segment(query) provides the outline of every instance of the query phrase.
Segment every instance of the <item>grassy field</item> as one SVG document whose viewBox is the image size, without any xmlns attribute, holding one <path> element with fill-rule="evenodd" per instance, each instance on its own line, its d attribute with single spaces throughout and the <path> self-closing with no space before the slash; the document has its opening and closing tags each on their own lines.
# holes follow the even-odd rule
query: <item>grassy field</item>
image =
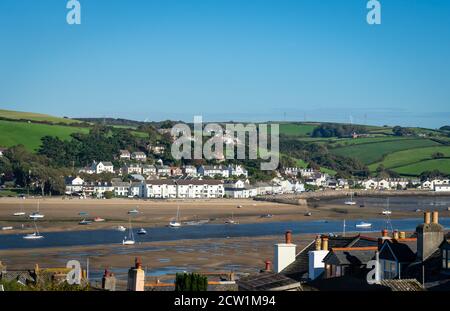
<svg viewBox="0 0 450 311">
<path fill-rule="evenodd" d="M 5 147 L 9 147 L 15 145 L 22 144 L 30 151 L 34 151 L 38 149 L 41 143 L 41 138 L 48 135 L 58 137 L 61 139 L 70 139 L 70 134 L 77 132 L 88 133 L 89 129 L 87 128 L 79 128 L 71 126 L 50 125 L 24 122 L 4 121 L 0 120 L 0 146 Z"/>
<path fill-rule="evenodd" d="M 358 159 L 365 164 L 370 164 L 381 161 L 383 157 L 394 152 L 411 149 L 426 147 L 440 146 L 440 144 L 434 141 L 427 139 L 403 139 L 401 140 L 378 142 L 354 145 L 351 146 L 333 149 L 330 151 L 335 154 L 344 156 L 351 157 Z"/>
<path fill-rule="evenodd" d="M 417 176 L 421 174 L 422 172 L 427 171 L 438 170 L 443 173 L 450 174 L 450 159 L 446 158 L 447 159 L 442 159 L 428 160 L 392 169 L 396 172 L 403 175 Z"/>
<path fill-rule="evenodd" d="M 290 124 L 280 124 L 280 134 L 291 136 L 303 137 L 310 136 L 313 131 L 317 126 L 318 125 L 312 124 L 302 124 L 292 123 Z"/>
<path fill-rule="evenodd" d="M 80 121 L 76 120 L 69 119 L 56 117 L 44 114 L 33 113 L 29 112 L 22 112 L 6 110 L 1 110 L 0 108 L 0 117 L 16 120 L 25 119 L 23 120 L 38 121 L 45 121 L 55 123 L 64 123 L 68 124 L 75 123 L 80 123 Z"/>
<path fill-rule="evenodd" d="M 438 146 L 436 147 L 432 147 L 412 149 L 397 152 L 387 155 L 383 161 L 372 164 L 368 167 L 371 171 L 375 171 L 378 166 L 382 164 L 386 168 L 390 169 L 417 163 L 422 161 L 431 160 L 433 154 L 438 152 L 442 153 L 446 157 L 450 157 L 450 146 Z"/>
</svg>

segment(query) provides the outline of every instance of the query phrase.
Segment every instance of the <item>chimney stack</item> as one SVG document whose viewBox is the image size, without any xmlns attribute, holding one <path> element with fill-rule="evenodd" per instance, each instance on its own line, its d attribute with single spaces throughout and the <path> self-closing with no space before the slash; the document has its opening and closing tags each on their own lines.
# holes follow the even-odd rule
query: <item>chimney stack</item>
<svg viewBox="0 0 450 311">
<path fill-rule="evenodd" d="M 393 238 L 396 240 L 398 240 L 400 238 L 399 231 L 398 230 L 394 230 L 393 234 Z"/>
<path fill-rule="evenodd" d="M 105 268 L 104 274 L 102 280 L 102 289 L 110 291 L 115 291 L 116 287 L 116 279 L 113 273 L 112 273 L 106 269 Z"/>
<path fill-rule="evenodd" d="M 322 239 L 322 250 L 327 251 L 328 251 L 328 240 L 329 242 L 328 236 L 323 236 Z"/>
<path fill-rule="evenodd" d="M 293 231 L 290 230 L 286 231 L 285 236 L 285 243 L 288 244 L 292 244 L 292 232 Z"/>
<path fill-rule="evenodd" d="M 135 263 L 134 267 L 130 268 L 128 272 L 128 276 L 127 289 L 129 291 L 144 291 L 145 277 L 145 273 L 143 269 L 142 271 L 142 262 L 140 257 L 136 257 L 135 259 Z"/>
<path fill-rule="evenodd" d="M 439 222 L 439 212 L 437 211 L 433 211 L 432 214 L 432 223 L 434 224 L 438 224 Z"/>
<path fill-rule="evenodd" d="M 406 239 L 406 232 L 402 231 L 399 233 L 399 238 L 402 239 Z"/>
<path fill-rule="evenodd" d="M 389 231 L 387 229 L 383 229 L 382 232 L 382 237 L 385 238 L 389 237 Z"/>
<path fill-rule="evenodd" d="M 272 271 L 272 262 L 270 260 L 266 260 L 265 263 L 265 271 L 268 272 Z"/>
<path fill-rule="evenodd" d="M 273 269 L 275 273 L 279 273 L 296 260 L 296 245 L 292 243 L 292 232 L 289 230 L 285 232 L 285 243 L 274 244 L 274 265 Z"/>
<path fill-rule="evenodd" d="M 322 246 L 322 242 L 321 237 L 319 234 L 317 237 L 316 235 L 315 245 L 315 249 L 316 251 L 320 251 Z"/>
<path fill-rule="evenodd" d="M 426 224 L 430 224 L 431 222 L 431 213 L 429 212 L 425 212 L 424 215 L 424 223 Z"/>
</svg>

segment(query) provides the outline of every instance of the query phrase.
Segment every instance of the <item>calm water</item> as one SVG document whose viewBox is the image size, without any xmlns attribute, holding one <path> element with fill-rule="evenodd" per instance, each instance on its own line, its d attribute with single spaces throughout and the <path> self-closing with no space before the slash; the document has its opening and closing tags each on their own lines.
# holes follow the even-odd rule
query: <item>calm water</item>
<svg viewBox="0 0 450 311">
<path fill-rule="evenodd" d="M 274 235 L 282 235 L 287 229 L 292 230 L 294 234 L 305 233 L 311 234 L 328 233 L 341 233 L 343 229 L 343 221 L 322 221 L 279 222 L 251 224 L 230 225 L 207 224 L 199 226 L 185 226 L 180 228 L 174 229 L 166 227 L 158 228 L 146 228 L 148 233 L 144 236 L 137 235 L 135 230 L 135 238 L 137 243 L 142 242 L 171 241 L 185 239 L 224 238 L 261 236 Z M 0 249 L 17 249 L 30 248 L 53 247 L 87 246 L 105 244 L 116 244 L 120 245 L 126 233 L 113 230 L 97 230 L 93 231 L 80 231 L 44 233 L 44 239 L 38 240 L 23 240 L 23 234 L 0 235 Z M 384 228 L 392 229 L 383 219 L 363 220 L 372 223 L 372 228 L 367 230 L 356 229 L 355 225 L 361 221 L 357 220 L 346 221 L 346 232 L 354 231 L 367 232 L 380 231 Z M 392 228 L 405 231 L 409 231 L 414 230 L 419 223 L 423 222 L 423 218 L 416 218 L 412 219 L 405 219 L 391 220 Z M 447 230 L 450 226 L 450 218 L 440 218 L 440 222 Z"/>
</svg>

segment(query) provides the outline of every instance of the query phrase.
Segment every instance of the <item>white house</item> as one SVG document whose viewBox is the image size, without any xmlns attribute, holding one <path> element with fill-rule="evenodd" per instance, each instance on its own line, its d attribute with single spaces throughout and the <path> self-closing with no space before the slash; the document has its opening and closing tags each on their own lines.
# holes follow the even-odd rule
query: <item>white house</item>
<svg viewBox="0 0 450 311">
<path fill-rule="evenodd" d="M 103 162 L 95 163 L 95 160 L 92 166 L 94 166 L 91 168 L 95 168 L 95 173 L 97 174 L 106 173 L 114 173 L 114 168 L 112 163 L 110 162 Z"/>
<path fill-rule="evenodd" d="M 92 194 L 100 198 L 103 197 L 105 192 L 114 192 L 114 188 L 111 183 L 105 182 L 96 182 L 98 183 L 94 183 L 92 189 Z"/>
<path fill-rule="evenodd" d="M 187 179 L 183 179 L 176 181 L 177 187 L 177 198 L 222 198 L 225 194 L 223 182 L 218 180 L 209 180 Z"/>
<path fill-rule="evenodd" d="M 153 165 L 143 165 L 142 168 L 142 174 L 148 176 L 155 175 L 157 174 L 157 170 L 155 166 Z"/>
<path fill-rule="evenodd" d="M 199 176 L 212 177 L 219 176 L 223 178 L 228 178 L 229 176 L 229 170 L 221 165 L 215 166 L 203 165 L 199 167 L 197 171 Z"/>
<path fill-rule="evenodd" d="M 132 163 L 125 165 L 122 169 L 123 174 L 127 175 L 132 174 L 142 174 L 142 168 L 140 164 L 137 164 Z"/>
<path fill-rule="evenodd" d="M 169 179 L 159 179 L 157 180 L 148 180 L 146 181 L 144 197 L 149 198 L 155 198 L 160 199 L 177 198 L 177 185 L 173 180 Z"/>
<path fill-rule="evenodd" d="M 434 187 L 434 191 L 437 192 L 450 192 L 450 185 L 448 184 L 443 184 L 439 185 L 435 185 Z"/>
<path fill-rule="evenodd" d="M 197 176 L 197 170 L 194 166 L 186 165 L 188 166 L 184 166 L 182 169 L 183 174 L 187 176 L 193 176 L 193 177 Z"/>
<path fill-rule="evenodd" d="M 84 180 L 77 176 L 78 177 L 67 177 L 65 180 L 66 190 L 66 194 L 69 194 L 81 192 L 83 191 L 83 188 Z"/>
<path fill-rule="evenodd" d="M 314 173 L 314 174 L 308 177 L 306 177 L 305 182 L 306 184 L 315 186 L 319 187 L 326 186 L 327 176 L 326 174 L 318 173 Z"/>
<path fill-rule="evenodd" d="M 119 153 L 119 159 L 122 160 L 130 160 L 131 156 L 130 152 L 127 150 L 120 150 Z"/>
<path fill-rule="evenodd" d="M 130 185 L 130 183 L 126 182 L 113 182 L 112 185 L 114 189 L 114 195 L 117 197 L 124 197 L 128 196 Z"/>
<path fill-rule="evenodd" d="M 239 176 L 237 177 L 244 176 L 246 179 L 248 176 L 248 172 L 243 166 L 239 165 L 232 166 L 234 165 L 229 165 L 228 168 L 229 174 L 227 175 L 232 176 Z"/>
<path fill-rule="evenodd" d="M 157 166 L 156 168 L 158 177 L 159 176 L 170 176 L 171 174 L 171 169 L 170 167 L 166 165 L 161 165 L 163 166 Z"/>
<path fill-rule="evenodd" d="M 143 161 L 145 162 L 147 158 L 146 154 L 144 152 L 140 152 L 141 151 L 137 152 L 133 152 L 131 155 L 131 159 L 133 159 L 139 161 Z"/>
</svg>

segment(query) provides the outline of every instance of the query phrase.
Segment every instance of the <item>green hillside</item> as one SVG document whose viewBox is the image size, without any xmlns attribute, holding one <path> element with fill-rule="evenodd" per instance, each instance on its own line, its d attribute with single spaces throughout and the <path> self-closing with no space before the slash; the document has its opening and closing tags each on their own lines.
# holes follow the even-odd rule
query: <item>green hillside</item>
<svg viewBox="0 0 450 311">
<path fill-rule="evenodd" d="M 428 139 L 416 138 L 418 139 L 402 139 L 390 141 L 385 141 L 353 145 L 346 147 L 332 149 L 333 154 L 355 158 L 366 164 L 374 163 L 383 159 L 383 157 L 395 152 L 405 150 L 425 147 L 440 146 L 440 144 L 432 140 Z"/>
<path fill-rule="evenodd" d="M 445 159 L 427 160 L 417 163 L 396 168 L 393 170 L 396 172 L 403 175 L 407 175 L 418 176 L 423 172 L 428 171 L 438 170 L 443 173 L 450 174 L 450 159 L 446 158 Z"/>
<path fill-rule="evenodd" d="M 442 153 L 446 157 L 450 157 L 450 146 L 438 146 L 436 147 L 432 147 L 412 149 L 397 152 L 387 155 L 383 161 L 372 164 L 368 167 L 371 171 L 375 171 L 378 166 L 381 165 L 388 169 L 396 168 L 407 165 L 414 164 L 419 162 L 428 160 L 432 160 L 432 155 L 436 153 Z"/>
<path fill-rule="evenodd" d="M 6 121 L 0 120 L 0 146 L 5 147 L 9 147 L 14 145 L 23 144 L 28 150 L 33 151 L 37 150 L 41 143 L 41 138 L 45 136 L 55 136 L 64 139 L 70 139 L 70 134 L 77 132 L 88 133 L 89 129 L 88 128 L 84 128 L 69 126 L 54 125 L 33 123 L 24 122 Z"/>
<path fill-rule="evenodd" d="M 56 117 L 44 114 L 35 113 L 27 112 L 20 112 L 16 111 L 4 110 L 0 109 L 0 117 L 15 120 L 20 120 L 41 121 L 45 121 L 53 123 L 65 123 L 69 124 L 74 123 L 80 123 L 80 121 L 76 120 L 69 119 Z"/>
</svg>

